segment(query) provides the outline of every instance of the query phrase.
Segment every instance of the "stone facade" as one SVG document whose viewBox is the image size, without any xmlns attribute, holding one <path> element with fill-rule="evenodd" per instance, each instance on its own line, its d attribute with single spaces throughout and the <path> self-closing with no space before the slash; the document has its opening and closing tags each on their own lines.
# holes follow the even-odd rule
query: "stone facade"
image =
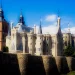
<svg viewBox="0 0 75 75">
<path fill-rule="evenodd" d="M 6 38 L 6 45 L 9 49 L 10 54 L 11 53 L 22 52 L 20 53 L 24 52 L 22 53 L 28 53 L 32 55 L 51 55 L 55 57 L 56 56 L 63 56 L 63 50 L 66 45 L 67 47 L 69 43 L 70 44 L 74 47 L 75 47 L 75 43 L 74 39 L 75 39 L 74 35 L 73 35 L 70 33 L 63 33 L 62 35 L 61 29 L 61 25 L 60 27 L 61 22 L 61 18 L 59 16 L 57 19 L 57 29 L 56 34 L 42 34 L 42 31 L 41 22 L 40 20 L 40 24 L 39 29 L 37 34 L 36 31 L 36 27 L 34 24 L 34 28 L 27 27 L 25 24 L 23 15 L 21 13 L 20 18 L 20 19 L 18 23 L 15 27 L 13 27 L 13 23 L 11 23 L 11 25 L 10 36 L 9 34 Z"/>
</svg>

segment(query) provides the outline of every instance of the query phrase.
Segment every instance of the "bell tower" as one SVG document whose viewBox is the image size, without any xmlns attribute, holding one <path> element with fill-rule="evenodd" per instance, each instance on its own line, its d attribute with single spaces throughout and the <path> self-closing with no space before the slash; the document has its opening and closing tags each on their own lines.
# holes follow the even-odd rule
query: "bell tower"
<svg viewBox="0 0 75 75">
<path fill-rule="evenodd" d="M 4 46 L 7 44 L 5 44 L 6 40 L 6 37 L 8 33 L 8 24 L 4 17 L 4 13 L 2 7 L 2 6 L 1 4 L 0 11 L 0 51 L 2 51 Z"/>
</svg>

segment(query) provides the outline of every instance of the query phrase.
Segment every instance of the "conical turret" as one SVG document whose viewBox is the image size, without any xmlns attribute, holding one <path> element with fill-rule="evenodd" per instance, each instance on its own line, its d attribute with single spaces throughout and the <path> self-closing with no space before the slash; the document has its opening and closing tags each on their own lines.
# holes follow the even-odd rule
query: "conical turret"
<svg viewBox="0 0 75 75">
<path fill-rule="evenodd" d="M 60 17 L 58 17 L 57 24 L 57 34 L 55 40 L 56 38 L 56 44 L 55 55 L 53 56 L 62 56 L 63 54 L 63 36 L 61 30 L 60 23 L 60 19 L 61 21 Z"/>
<path fill-rule="evenodd" d="M 22 23 L 24 25 L 25 24 L 23 15 L 22 14 L 22 10 L 21 12 L 19 20 L 19 23 Z"/>
<path fill-rule="evenodd" d="M 42 20 L 40 18 L 40 25 L 38 30 L 38 34 L 42 34 L 42 29 L 41 24 Z"/>
<path fill-rule="evenodd" d="M 2 8 L 2 4 L 0 8 L 0 21 L 4 21 L 4 13 Z"/>
<path fill-rule="evenodd" d="M 61 19 L 62 18 L 58 17 L 57 24 L 57 34 L 61 34 L 61 28 L 60 23 Z"/>
</svg>

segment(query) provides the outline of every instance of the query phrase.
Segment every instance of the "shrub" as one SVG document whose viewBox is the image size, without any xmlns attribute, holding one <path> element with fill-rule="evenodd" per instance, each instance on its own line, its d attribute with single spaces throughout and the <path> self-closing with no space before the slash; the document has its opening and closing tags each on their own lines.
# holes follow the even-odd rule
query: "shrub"
<svg viewBox="0 0 75 75">
<path fill-rule="evenodd" d="M 3 48 L 3 52 L 8 52 L 8 50 L 9 50 L 7 46 L 4 46 Z"/>
<path fill-rule="evenodd" d="M 75 57 L 75 50 L 72 56 Z"/>
<path fill-rule="evenodd" d="M 64 55 L 67 56 L 73 56 L 74 52 L 74 48 L 70 45 L 68 45 L 64 50 Z"/>
<path fill-rule="evenodd" d="M 71 71 L 73 72 L 70 72 L 66 75 L 75 75 L 75 71 Z"/>
</svg>

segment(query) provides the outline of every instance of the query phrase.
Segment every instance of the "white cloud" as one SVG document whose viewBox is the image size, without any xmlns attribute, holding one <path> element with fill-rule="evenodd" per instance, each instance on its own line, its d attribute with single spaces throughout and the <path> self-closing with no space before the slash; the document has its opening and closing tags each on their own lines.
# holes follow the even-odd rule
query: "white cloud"
<svg viewBox="0 0 75 75">
<path fill-rule="evenodd" d="M 57 32 L 57 27 L 55 22 L 54 24 L 50 25 L 49 24 L 46 28 L 46 26 L 41 28 L 43 29 L 42 30 L 43 34 L 56 34 Z M 71 27 L 70 30 L 71 33 L 74 34 L 75 34 L 75 27 Z M 62 28 L 62 33 L 68 33 L 68 28 L 64 28 L 63 30 Z M 38 28 L 39 28 L 37 24 L 36 29 L 36 33 L 38 33 Z"/>
<path fill-rule="evenodd" d="M 57 27 L 54 25 L 50 25 L 46 27 L 44 27 L 42 28 L 43 34 L 56 34 L 57 30 Z"/>
<path fill-rule="evenodd" d="M 56 21 L 57 19 L 57 15 L 53 14 L 54 15 L 49 15 L 45 17 L 46 24 L 47 22 L 52 22 L 54 24 L 51 24 L 47 25 L 49 24 L 45 25 L 44 26 L 43 28 L 42 26 L 42 30 L 43 34 L 56 34 L 57 32 L 57 25 L 56 27 L 57 23 Z M 62 20 L 61 25 L 63 25 L 64 28 L 63 29 L 61 28 L 62 29 L 62 33 L 68 33 L 68 26 L 65 28 L 65 24 L 67 23 L 68 25 L 68 20 L 66 18 L 66 22 L 65 20 Z M 75 34 L 75 27 L 73 21 L 71 21 L 70 24 L 72 27 L 70 27 L 70 32 L 73 34 Z M 36 33 L 38 33 L 38 26 L 40 25 L 36 25 Z"/>
<path fill-rule="evenodd" d="M 42 30 L 43 34 L 56 34 L 57 30 L 56 23 L 54 23 L 54 24 L 43 27 L 42 26 Z M 36 29 L 36 33 L 38 33 L 38 28 L 39 28 L 37 24 Z"/>
<path fill-rule="evenodd" d="M 48 15 L 45 17 L 45 21 L 50 22 L 54 22 L 56 19 L 57 15 L 53 14 L 52 15 Z"/>
<path fill-rule="evenodd" d="M 70 30 L 71 33 L 74 34 L 75 34 L 75 27 L 71 27 Z M 69 28 L 65 28 L 61 31 L 64 33 L 70 32 L 68 30 L 68 29 Z"/>
</svg>

